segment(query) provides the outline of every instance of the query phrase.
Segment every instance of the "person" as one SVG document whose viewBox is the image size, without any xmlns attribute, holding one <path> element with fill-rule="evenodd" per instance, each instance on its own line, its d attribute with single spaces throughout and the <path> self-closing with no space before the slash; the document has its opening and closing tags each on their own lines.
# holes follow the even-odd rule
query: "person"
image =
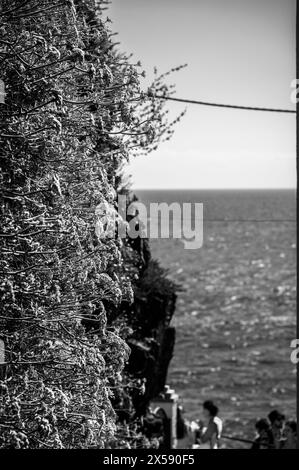
<svg viewBox="0 0 299 470">
<path fill-rule="evenodd" d="M 212 401 L 208 400 L 203 403 L 203 412 L 204 418 L 206 422 L 206 426 L 204 426 L 204 423 L 200 421 L 198 422 L 199 428 L 197 435 L 197 439 L 200 445 L 200 449 L 219 449 L 219 442 L 221 435 L 223 426 L 222 421 L 218 416 L 218 408 Z"/>
<path fill-rule="evenodd" d="M 257 433 L 257 435 L 251 448 L 256 450 L 257 449 L 269 449 L 274 448 L 274 439 L 269 422 L 265 419 L 260 419 L 256 422 L 255 426 Z"/>
<path fill-rule="evenodd" d="M 270 428 L 272 432 L 274 441 L 274 448 L 276 449 L 280 449 L 281 447 L 282 435 L 284 425 L 285 417 L 284 415 L 277 410 L 273 410 L 268 414 L 268 418 L 270 422 Z"/>
<path fill-rule="evenodd" d="M 281 449 L 296 449 L 297 447 L 297 425 L 296 421 L 292 420 L 288 420 L 285 424 L 285 426 L 283 432 L 283 439 L 281 443 Z"/>
</svg>

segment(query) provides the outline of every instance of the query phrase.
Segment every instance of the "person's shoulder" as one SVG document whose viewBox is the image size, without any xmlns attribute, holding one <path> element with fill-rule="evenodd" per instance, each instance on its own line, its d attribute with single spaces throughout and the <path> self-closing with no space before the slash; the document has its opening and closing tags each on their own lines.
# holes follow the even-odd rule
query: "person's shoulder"
<svg viewBox="0 0 299 470">
<path fill-rule="evenodd" d="M 213 419 L 213 422 L 217 427 L 218 428 L 222 429 L 223 425 L 223 423 L 222 419 L 217 416 L 216 415 Z"/>
<path fill-rule="evenodd" d="M 221 423 L 222 425 L 222 419 L 220 417 L 216 416 L 213 418 L 213 421 L 216 423 Z"/>
</svg>

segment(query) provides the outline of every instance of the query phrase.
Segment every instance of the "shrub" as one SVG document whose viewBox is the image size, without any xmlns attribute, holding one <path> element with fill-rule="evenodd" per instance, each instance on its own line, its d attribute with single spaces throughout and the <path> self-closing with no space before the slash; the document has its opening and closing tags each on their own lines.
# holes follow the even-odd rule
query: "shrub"
<svg viewBox="0 0 299 470">
<path fill-rule="evenodd" d="M 95 209 L 99 203 L 114 204 L 118 170 L 132 151 L 148 152 L 153 149 L 171 128 L 164 117 L 161 101 L 148 98 L 140 92 L 138 71 L 125 56 L 117 53 L 106 21 L 101 14 L 105 1 L 81 0 L 2 0 L 1 5 L 0 45 L 2 49 L 1 77 L 5 84 L 5 103 L 0 105 L 1 131 L 0 177 L 1 181 L 1 301 L 0 312 L 1 334 L 6 350 L 6 368 L 2 377 L 0 402 L 1 428 L 0 447 L 39 448 L 102 447 L 111 446 L 116 437 L 116 415 L 111 402 L 114 386 L 121 384 L 123 371 L 129 356 L 129 348 L 118 329 L 107 329 L 108 309 L 118 308 L 123 300 L 128 298 L 130 280 L 124 268 L 121 250 L 121 240 L 97 238 Z"/>
</svg>

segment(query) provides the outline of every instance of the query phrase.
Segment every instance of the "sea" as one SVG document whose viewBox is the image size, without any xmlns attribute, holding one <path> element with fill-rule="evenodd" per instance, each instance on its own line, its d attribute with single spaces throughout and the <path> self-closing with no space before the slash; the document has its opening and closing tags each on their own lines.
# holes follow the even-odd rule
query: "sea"
<svg viewBox="0 0 299 470">
<path fill-rule="evenodd" d="M 176 344 L 168 375 L 168 385 L 178 393 L 187 420 L 202 419 L 202 403 L 206 400 L 213 400 L 220 410 L 220 415 L 224 422 L 224 436 L 251 440 L 255 437 L 255 420 L 265 417 L 274 408 L 284 413 L 288 419 L 296 419 L 296 367 L 291 361 L 291 341 L 296 338 L 296 195 L 295 190 L 135 190 L 137 197 L 149 209 L 151 203 L 178 203 L 203 204 L 203 242 L 201 248 L 187 250 L 181 238 L 154 238 L 150 240 L 152 254 L 168 272 L 168 276 L 181 286 L 177 299 L 176 310 L 172 323 L 176 330 Z M 223 438 L 222 448 L 249 448 L 250 444 Z"/>
</svg>

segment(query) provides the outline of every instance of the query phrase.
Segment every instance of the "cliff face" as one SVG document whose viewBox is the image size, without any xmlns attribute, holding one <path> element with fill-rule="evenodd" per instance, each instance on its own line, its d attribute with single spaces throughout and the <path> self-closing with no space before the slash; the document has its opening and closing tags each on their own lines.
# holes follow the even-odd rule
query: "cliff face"
<svg viewBox="0 0 299 470">
<path fill-rule="evenodd" d="M 128 367 L 128 372 L 140 378 L 145 379 L 145 393 L 133 401 L 138 414 L 144 414 L 151 399 L 158 395 L 164 388 L 167 378 L 168 367 L 173 354 L 175 339 L 175 329 L 169 325 L 171 319 L 174 313 L 176 295 L 173 293 L 170 297 L 168 293 L 163 297 L 158 291 L 158 286 L 153 286 L 152 290 L 145 301 L 136 299 L 134 308 L 138 310 L 140 321 L 144 320 L 142 331 L 138 335 L 137 331 L 128 341 L 131 351 Z M 159 265 L 155 265 L 156 270 Z M 153 269 L 150 265 L 148 269 Z"/>
<path fill-rule="evenodd" d="M 131 253 L 131 261 L 132 265 L 132 254 L 135 258 L 135 265 L 138 271 L 138 280 L 133 284 L 134 296 L 134 301 L 131 306 L 123 305 L 122 315 L 134 332 L 126 339 L 131 351 L 126 370 L 130 377 L 143 383 L 144 390 L 142 394 L 136 389 L 131 395 L 133 406 L 135 410 L 135 416 L 143 416 L 147 411 L 149 402 L 163 390 L 166 383 L 169 364 L 173 354 L 175 339 L 175 329 L 170 325 L 175 309 L 177 286 L 167 278 L 167 274 L 157 261 L 151 258 L 148 240 L 144 239 L 136 239 L 129 242 L 127 248 Z"/>
</svg>

